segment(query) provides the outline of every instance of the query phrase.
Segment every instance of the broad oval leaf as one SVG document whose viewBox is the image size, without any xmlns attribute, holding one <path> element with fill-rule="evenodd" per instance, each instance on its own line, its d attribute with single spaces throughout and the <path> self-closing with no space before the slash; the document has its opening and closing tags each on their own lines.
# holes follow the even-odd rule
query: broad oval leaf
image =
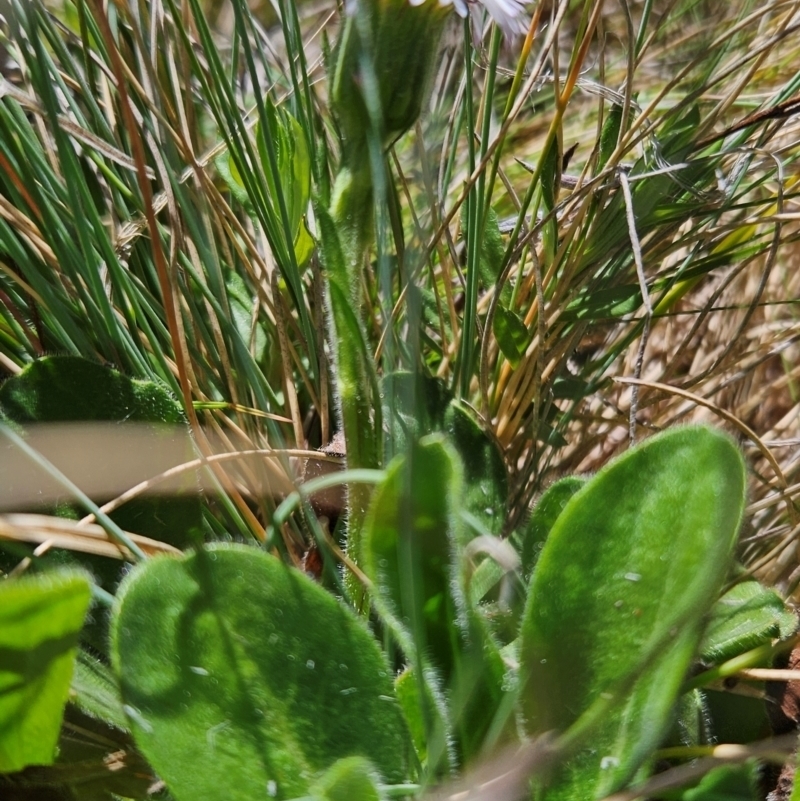
<svg viewBox="0 0 800 801">
<path fill-rule="evenodd" d="M 408 745 L 407 733 L 394 695 L 389 667 L 371 635 L 353 613 L 311 580 L 266 553 L 244 546 L 219 544 L 180 559 L 156 558 L 138 566 L 121 587 L 112 624 L 112 658 L 136 743 L 179 801 L 243 801 L 270 796 L 281 800 L 306 795 L 312 782 L 338 759 L 355 755 L 367 757 L 388 781 L 404 781 Z"/>
<path fill-rule="evenodd" d="M 71 571 L 53 572 L 46 575 L 5 580 L 0 585 L 0 773 L 20 771 L 27 765 L 49 765 L 53 762 L 74 664 L 77 642 L 90 601 L 90 586 L 84 574 Z"/>
<path fill-rule="evenodd" d="M 654 749 L 665 732 L 686 671 L 697 649 L 704 615 L 718 593 L 727 570 L 743 510 L 745 477 L 741 454 L 726 435 L 706 427 L 684 427 L 655 436 L 608 465 L 571 498 L 553 526 L 535 569 L 523 622 L 521 656 L 522 702 L 529 732 L 565 730 L 606 693 L 614 699 L 592 731 L 590 743 L 554 772 L 550 786 L 537 788 L 533 797 L 553 800 L 598 798 L 623 786 Z"/>
</svg>

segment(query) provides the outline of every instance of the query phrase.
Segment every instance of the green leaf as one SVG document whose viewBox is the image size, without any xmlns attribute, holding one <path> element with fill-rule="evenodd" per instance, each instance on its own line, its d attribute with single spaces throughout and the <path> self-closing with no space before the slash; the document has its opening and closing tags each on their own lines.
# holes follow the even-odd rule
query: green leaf
<svg viewBox="0 0 800 801">
<path fill-rule="evenodd" d="M 109 668 L 83 650 L 79 650 L 70 689 L 71 695 L 70 701 L 86 714 L 116 728 L 127 731 L 128 725 L 115 677 Z"/>
<path fill-rule="evenodd" d="M 431 435 L 411 445 L 407 455 L 398 457 L 389 464 L 385 480 L 376 488 L 365 522 L 362 550 L 364 569 L 397 615 L 413 633 L 415 642 L 420 650 L 429 653 L 433 663 L 446 678 L 450 676 L 454 663 L 454 644 L 457 639 L 456 620 L 458 601 L 453 598 L 451 555 L 456 535 L 456 515 L 461 489 L 461 469 L 456 455 L 441 435 Z"/>
<path fill-rule="evenodd" d="M 383 376 L 380 383 L 380 394 L 383 401 L 383 417 L 387 422 L 384 449 L 385 454 L 405 454 L 412 443 L 428 433 L 445 430 L 444 420 L 452 395 L 442 380 L 428 375 L 424 372 L 396 371 Z"/>
<path fill-rule="evenodd" d="M 494 287 L 499 277 L 505 254 L 505 244 L 500 230 L 498 217 L 494 209 L 490 207 L 486 211 L 486 219 L 481 244 L 481 250 L 479 256 L 479 272 L 482 281 L 486 288 Z M 506 283 L 502 290 L 501 295 L 502 300 L 506 301 L 511 292 L 511 287 Z"/>
<path fill-rule="evenodd" d="M 752 580 L 739 583 L 726 593 L 713 608 L 708 622 L 700 653 L 705 662 L 719 663 L 774 639 L 788 639 L 798 628 L 798 618 L 787 609 L 783 601 L 773 590 L 764 587 L 757 581 Z"/>
<path fill-rule="evenodd" d="M 517 368 L 531 340 L 530 333 L 521 319 L 513 312 L 498 306 L 495 311 L 493 330 L 501 351 L 512 367 Z"/>
<path fill-rule="evenodd" d="M 242 341 L 248 349 L 252 349 L 254 360 L 260 363 L 264 357 L 267 345 L 267 336 L 263 325 L 257 324 L 253 329 L 253 307 L 258 301 L 250 291 L 242 277 L 232 270 L 225 270 L 225 288 L 229 303 L 233 323 Z"/>
<path fill-rule="evenodd" d="M 0 773 L 20 771 L 27 765 L 48 765 L 53 763 L 64 707 L 67 700 L 78 638 L 90 603 L 90 587 L 85 574 L 66 571 L 54 572 L 44 576 L 7 580 L 0 584 Z"/>
<path fill-rule="evenodd" d="M 706 737 L 713 737 L 713 742 L 748 744 L 773 735 L 765 709 L 765 699 L 756 692 L 754 696 L 721 690 L 707 689 L 699 692 L 703 699 L 702 714 L 702 728 Z M 768 704 L 774 704 L 773 700 L 767 700 Z M 763 666 L 770 667 L 768 660 Z"/>
<path fill-rule="evenodd" d="M 178 424 L 186 422 L 181 407 L 166 388 L 151 381 L 131 379 L 115 370 L 76 356 L 47 356 L 34 361 L 17 375 L 5 381 L 0 388 L 0 404 L 11 419 L 18 423 L 88 421 L 111 421 L 152 422 Z"/>
<path fill-rule="evenodd" d="M 464 507 L 482 523 L 491 534 L 500 535 L 505 521 L 508 505 L 508 479 L 504 460 L 498 445 L 476 421 L 466 405 L 455 399 L 450 405 L 445 416 L 445 429 L 464 463 Z"/>
<path fill-rule="evenodd" d="M 488 739 L 491 747 L 517 739 L 516 723 L 508 705 L 509 700 L 515 696 L 511 683 L 507 683 L 507 671 L 498 646 L 491 635 L 487 620 L 473 607 L 468 607 L 466 614 L 457 674 L 450 688 L 450 717 L 460 748 L 463 763 L 467 764 L 484 750 Z"/>
<path fill-rule="evenodd" d="M 494 589 L 508 572 L 507 570 L 492 558 L 487 558 L 482 560 L 473 573 L 470 579 L 469 586 L 469 596 L 472 604 L 477 605 L 485 598 L 490 591 Z"/>
<path fill-rule="evenodd" d="M 365 187 L 358 185 L 365 180 L 371 180 L 369 175 L 351 175 L 352 183 L 344 178 L 345 170 L 340 170 L 339 177 L 348 186 L 339 197 L 341 204 L 333 217 L 320 203 L 315 208 L 320 237 L 321 256 L 327 278 L 331 313 L 329 321 L 335 346 L 336 380 L 341 422 L 345 438 L 348 468 L 376 468 L 381 466 L 382 422 L 376 367 L 367 344 L 365 329 L 359 314 L 360 304 L 355 300 L 357 279 L 356 266 L 361 263 L 365 247 L 360 238 L 371 228 L 364 213 L 371 210 L 371 201 L 361 195 Z M 364 515 L 368 505 L 371 490 L 355 484 L 348 493 L 347 554 L 358 564 L 361 557 L 361 540 Z M 348 573 L 344 583 L 356 609 L 365 608 L 363 587 Z M 371 199 L 371 187 L 366 193 Z M 354 213 L 351 201 L 357 206 Z"/>
<path fill-rule="evenodd" d="M 656 746 L 666 730 L 686 672 L 698 646 L 703 616 L 717 595 L 728 568 L 743 509 L 745 478 L 742 456 L 727 436 L 706 427 L 683 427 L 653 437 L 605 467 L 570 499 L 552 528 L 534 572 L 522 628 L 521 666 L 522 702 L 529 732 L 564 731 L 605 694 L 621 694 L 595 723 L 590 744 L 553 773 L 552 784 L 545 790 L 539 786 L 535 797 L 549 800 L 597 798 L 623 787 Z"/>
<path fill-rule="evenodd" d="M 406 721 L 420 763 L 424 765 L 434 763 L 440 764 L 443 773 L 447 773 L 455 763 L 455 757 L 448 739 L 450 728 L 447 715 L 447 707 L 443 694 L 437 693 L 438 682 L 434 676 L 427 675 L 421 685 L 413 668 L 407 668 L 395 679 L 395 691 Z M 425 704 L 420 695 L 420 689 L 425 695 Z"/>
<path fill-rule="evenodd" d="M 320 801 L 380 801 L 381 797 L 377 787 L 379 778 L 369 761 L 361 757 L 346 757 L 333 764 L 312 788 L 311 795 Z"/>
<path fill-rule="evenodd" d="M 464 589 L 472 613 L 480 617 L 491 633 L 491 638 L 501 649 L 518 638 L 520 621 L 524 609 L 527 584 L 521 578 L 519 555 L 513 543 L 484 533 L 480 539 L 470 545 L 468 554 L 462 557 Z M 506 662 L 500 657 L 500 664 Z M 511 664 L 517 663 L 516 657 Z"/>
<path fill-rule="evenodd" d="M 623 106 L 613 102 L 604 121 L 601 132 L 596 172 L 599 173 L 604 169 L 610 157 L 614 152 L 617 146 L 622 119 Z"/>
<path fill-rule="evenodd" d="M 557 378 L 552 385 L 553 398 L 558 399 L 580 400 L 595 391 L 596 387 L 581 379 L 569 376 Z"/>
<path fill-rule="evenodd" d="M 295 242 L 310 200 L 311 180 L 311 165 L 305 133 L 297 120 L 282 106 L 276 106 L 267 95 L 265 102 L 268 125 L 266 132 L 259 123 L 255 133 L 261 163 L 275 208 L 278 209 L 278 199 L 281 194 L 286 207 L 291 233 Z M 270 137 L 274 145 L 278 172 L 276 177 L 271 168 L 265 139 L 265 135 Z"/>
<path fill-rule="evenodd" d="M 538 428 L 536 434 L 537 441 L 543 442 L 552 446 L 558 449 L 567 446 L 567 441 L 558 429 L 554 428 L 552 424 L 545 419 L 540 418 Z M 553 405 L 550 409 L 556 409 Z"/>
<path fill-rule="evenodd" d="M 408 668 L 397 676 L 395 683 L 395 693 L 404 715 L 413 744 L 420 762 L 424 763 L 427 758 L 427 750 L 426 723 L 423 711 L 423 706 L 419 690 L 419 683 L 411 668 Z"/>
<path fill-rule="evenodd" d="M 304 219 L 310 200 L 311 186 L 311 162 L 306 139 L 302 126 L 284 107 L 276 106 L 267 95 L 265 103 L 268 125 L 267 133 L 274 145 L 278 173 L 277 180 L 271 168 L 266 144 L 260 123 L 256 128 L 255 135 L 260 160 L 275 213 L 279 214 L 279 196 L 284 200 L 297 264 L 300 269 L 307 263 L 315 247 L 315 243 L 306 226 Z M 256 221 L 258 217 L 255 206 L 246 189 L 240 173 L 230 153 L 226 150 L 215 162 L 216 169 L 234 197 Z"/>
<path fill-rule="evenodd" d="M 666 797 L 680 801 L 757 801 L 762 797 L 757 790 L 759 779 L 759 767 L 757 762 L 751 761 L 741 765 L 727 765 L 713 769 L 694 787 L 670 794 Z"/>
<path fill-rule="evenodd" d="M 315 250 L 317 245 L 315 240 L 309 231 L 304 217 L 299 226 L 295 235 L 294 246 L 295 256 L 300 270 L 307 264 Z"/>
<path fill-rule="evenodd" d="M 406 779 L 407 733 L 393 692 L 390 671 L 375 641 L 354 614 L 308 578 L 260 550 L 221 543 L 181 559 L 156 558 L 138 566 L 120 589 L 112 623 L 112 659 L 136 743 L 179 801 L 218 801 L 222 787 L 227 801 L 246 801 L 264 797 L 268 786 L 273 797 L 283 799 L 306 795 L 315 777 L 341 757 L 359 755 L 370 759 L 386 780 L 396 782 Z"/>
<path fill-rule="evenodd" d="M 226 150 L 214 162 L 219 174 L 236 200 L 245 208 L 252 217 L 256 216 L 255 210 L 248 194 L 245 188 L 240 174 L 230 153 Z"/>
<path fill-rule="evenodd" d="M 397 371 L 384 377 L 381 383 L 381 393 L 385 418 L 390 424 L 389 437 L 385 447 L 387 452 L 405 454 L 413 442 L 430 432 L 446 432 L 465 468 L 464 506 L 490 532 L 500 534 L 507 510 L 507 474 L 503 457 L 498 445 L 476 421 L 468 406 L 453 398 L 441 379 L 404 371 Z"/>
<path fill-rule="evenodd" d="M 555 136 L 552 140 L 544 157 L 541 175 L 542 209 L 545 215 L 549 215 L 555 208 L 561 179 L 561 163 L 562 157 L 559 136 Z M 544 261 L 545 265 L 549 265 L 554 259 L 558 245 L 558 218 L 554 216 L 544 225 L 542 234 Z"/>
<path fill-rule="evenodd" d="M 457 454 L 441 435 L 430 435 L 412 446 L 406 456 L 397 457 L 388 467 L 386 479 L 376 490 L 365 523 L 363 567 L 394 612 L 413 634 L 415 645 L 441 677 L 450 703 L 450 716 L 463 760 L 477 754 L 492 724 L 503 694 L 505 667 L 483 618 L 468 603 L 463 573 L 453 569 L 461 566 L 460 546 L 466 541 L 456 513 L 469 502 L 462 496 L 462 470 Z"/>
<path fill-rule="evenodd" d="M 559 516 L 572 496 L 586 484 L 587 478 L 578 476 L 567 476 L 551 484 L 537 501 L 527 527 L 514 538 L 519 542 L 522 575 L 527 582 L 530 578 L 535 564 L 550 532 Z"/>
<path fill-rule="evenodd" d="M 704 693 L 699 690 L 692 690 L 685 693 L 679 698 L 674 722 L 670 734 L 661 742 L 661 747 L 697 745 L 703 742 L 703 734 L 708 731 L 709 716 Z"/>
</svg>

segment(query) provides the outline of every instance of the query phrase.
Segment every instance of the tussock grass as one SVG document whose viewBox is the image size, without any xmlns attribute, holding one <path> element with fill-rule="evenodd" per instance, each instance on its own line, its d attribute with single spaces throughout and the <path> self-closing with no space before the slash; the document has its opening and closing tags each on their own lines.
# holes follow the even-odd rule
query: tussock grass
<svg viewBox="0 0 800 801">
<path fill-rule="evenodd" d="M 586 2 L 536 4 L 531 35 L 509 48 L 488 25 L 469 45 L 455 18 L 448 28 L 424 117 L 387 155 L 391 184 L 377 197 L 379 258 L 362 274 L 368 335 L 380 372 L 423 364 L 470 403 L 504 450 L 512 482 L 513 510 L 507 529 L 524 518 L 535 494 L 560 474 L 596 470 L 631 439 L 682 421 L 711 420 L 738 435 L 752 465 L 750 502 L 741 555 L 757 574 L 791 593 L 797 584 L 798 380 L 797 108 L 800 7 L 796 2 L 749 3 L 653 2 L 638 6 Z M 95 3 L 14 3 L 5 27 L 7 49 L 0 114 L 3 161 L 0 179 L 0 360 L 7 375 L 42 353 L 69 352 L 112 363 L 135 376 L 161 378 L 181 398 L 201 448 L 204 428 L 234 451 L 282 446 L 309 450 L 327 443 L 337 428 L 325 331 L 324 288 L 318 262 L 298 266 L 284 210 L 287 199 L 271 191 L 252 138 L 256 124 L 266 125 L 265 93 L 299 120 L 311 155 L 312 192 L 326 202 L 339 155 L 327 108 L 323 60 L 340 12 L 330 3 L 276 3 L 274 8 L 169 0 L 161 4 L 114 4 L 101 13 Z M 278 499 L 254 495 L 220 473 L 225 489 L 208 526 L 262 539 Z M 239 170 L 248 207 L 230 193 L 215 166 L 222 156 Z M 511 360 L 498 341 L 498 316 L 524 337 L 521 350 Z M 288 553 L 298 564 L 305 546 L 298 525 L 284 529 Z"/>
</svg>

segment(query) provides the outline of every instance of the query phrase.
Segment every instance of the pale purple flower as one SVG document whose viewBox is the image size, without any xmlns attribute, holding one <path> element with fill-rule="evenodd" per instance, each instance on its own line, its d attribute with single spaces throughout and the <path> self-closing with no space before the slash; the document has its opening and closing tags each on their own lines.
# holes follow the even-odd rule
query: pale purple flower
<svg viewBox="0 0 800 801">
<path fill-rule="evenodd" d="M 466 18 L 469 13 L 469 6 L 477 4 L 483 5 L 493 19 L 501 29 L 508 39 L 512 39 L 527 32 L 529 19 L 526 10 L 526 0 L 438 0 L 439 5 L 443 7 L 452 5 L 461 18 Z M 407 0 L 413 6 L 421 5 L 429 0 Z"/>
</svg>

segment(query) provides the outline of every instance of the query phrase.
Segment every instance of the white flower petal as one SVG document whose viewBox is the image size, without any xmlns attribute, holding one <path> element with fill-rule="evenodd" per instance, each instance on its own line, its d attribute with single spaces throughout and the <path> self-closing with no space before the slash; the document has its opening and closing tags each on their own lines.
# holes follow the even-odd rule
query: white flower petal
<svg viewBox="0 0 800 801">
<path fill-rule="evenodd" d="M 468 6 L 466 0 L 452 0 L 455 9 L 459 16 L 463 18 L 466 18 L 469 12 Z"/>
<path fill-rule="evenodd" d="M 524 0 L 479 0 L 507 37 L 512 38 L 526 33 L 529 21 Z"/>
<path fill-rule="evenodd" d="M 438 0 L 438 5 L 444 8 L 452 5 L 459 17 L 466 18 L 469 14 L 469 4 L 481 3 L 504 33 L 506 37 L 510 39 L 526 33 L 528 29 L 529 19 L 526 9 L 527 0 Z M 407 0 L 409 4 L 414 7 L 423 5 L 429 0 Z M 345 0 L 346 7 L 359 1 L 357 0 Z"/>
</svg>

